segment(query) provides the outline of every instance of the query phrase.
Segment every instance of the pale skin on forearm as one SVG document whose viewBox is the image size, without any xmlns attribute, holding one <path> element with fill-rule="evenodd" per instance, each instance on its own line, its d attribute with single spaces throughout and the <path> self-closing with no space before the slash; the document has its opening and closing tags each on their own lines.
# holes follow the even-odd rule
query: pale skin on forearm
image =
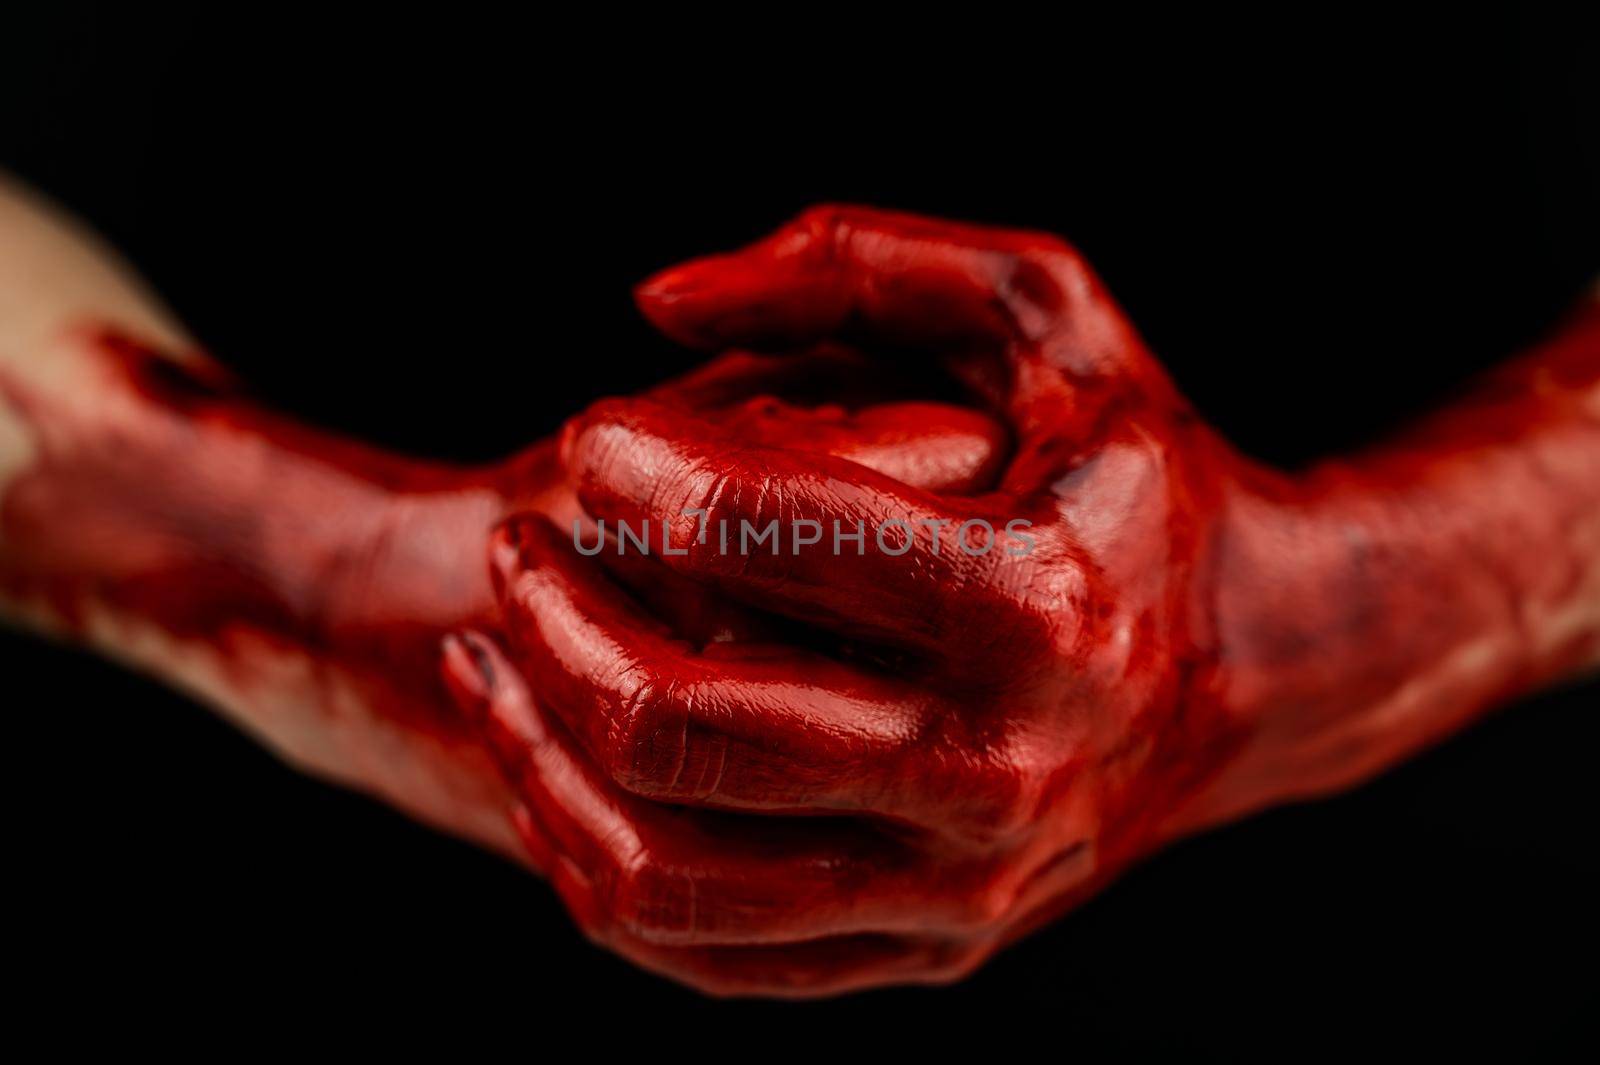
<svg viewBox="0 0 1600 1065">
<path fill-rule="evenodd" d="M 192 341 L 171 314 L 107 245 L 48 203 L 0 171 L 0 367 L 69 395 L 81 385 L 81 367 L 71 354 L 67 333 L 72 323 L 92 319 L 115 322 L 172 352 L 190 349 Z M 0 490 L 26 459 L 30 448 L 27 430 L 9 409 L 0 405 Z"/>
<path fill-rule="evenodd" d="M 501 813 L 500 779 L 475 745 L 437 733 L 421 732 L 372 708 L 369 695 L 341 679 L 341 673 L 278 639 L 254 639 L 242 629 L 225 646 L 180 635 L 106 603 L 88 602 L 70 626 L 46 600 L 0 596 L 0 620 L 80 640 L 211 704 L 299 767 L 377 793 L 413 815 L 510 854 L 517 847 Z M 0 174 L 0 373 L 88 426 L 114 418 L 121 400 L 107 387 L 103 367 L 88 355 L 78 330 L 87 322 L 111 325 L 180 361 L 193 358 L 194 340 L 127 264 L 86 229 L 34 194 Z M 38 427 L 29 425 L 14 405 L 0 400 L 0 500 L 31 466 L 41 449 Z M 404 513 L 449 530 L 461 525 L 485 531 L 504 505 L 492 492 L 464 493 L 433 506 L 412 503 Z M 329 538 L 348 534 L 337 525 L 372 525 L 371 535 L 380 537 L 391 508 L 346 505 L 311 508 L 301 519 L 326 523 Z M 340 491 L 338 476 L 307 462 L 262 475 L 297 477 Z M 459 559 L 460 570 L 476 575 L 482 567 L 476 556 Z M 418 556 L 398 552 L 392 563 L 417 570 Z M 349 478 L 350 494 L 382 497 Z M 151 470 L 150 485 L 160 484 L 169 471 Z M 457 562 L 441 557 L 436 564 L 452 570 Z M 439 537 L 419 536 L 421 544 L 445 542 Z M 0 557 L 7 550 L 0 532 Z"/>
</svg>

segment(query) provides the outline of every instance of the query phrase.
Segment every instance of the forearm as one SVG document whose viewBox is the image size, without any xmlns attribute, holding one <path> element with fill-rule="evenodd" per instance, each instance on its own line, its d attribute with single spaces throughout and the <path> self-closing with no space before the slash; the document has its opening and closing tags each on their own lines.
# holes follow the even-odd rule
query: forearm
<svg viewBox="0 0 1600 1065">
<path fill-rule="evenodd" d="M 1 571 L 9 600 L 34 605 L 67 626 L 85 610 L 99 608 L 152 621 L 183 635 L 218 638 L 231 626 L 260 629 L 287 641 L 325 646 L 358 642 L 370 608 L 420 618 L 468 616 L 488 598 L 484 580 L 451 549 L 480 536 L 506 506 L 493 474 L 396 459 L 267 413 L 217 384 L 217 371 L 186 369 L 118 333 L 81 327 L 57 345 L 49 373 L 0 369 L 0 403 L 22 447 L 0 492 Z M 402 523 L 417 535 L 397 536 Z"/>
<path fill-rule="evenodd" d="M 1393 764 L 1507 699 L 1592 668 L 1600 658 L 1600 304 L 1590 303 L 1548 343 L 1504 368 L 1461 401 L 1391 443 L 1355 458 L 1328 463 L 1295 480 L 1266 480 L 1236 493 L 1224 521 L 1215 565 L 1218 697 L 1237 727 L 1238 754 L 1197 805 L 1194 821 L 1208 823 L 1281 799 L 1336 790 Z"/>
<path fill-rule="evenodd" d="M 508 503 L 491 471 L 460 471 L 399 462 L 271 415 L 174 371 L 162 356 L 81 329 L 33 359 L 0 368 L 0 412 L 22 445 L 0 489 L 0 613 L 94 647 L 204 699 L 302 767 L 381 794 L 415 815 L 504 849 L 513 847 L 502 820 L 498 778 L 436 690 L 437 642 L 445 626 L 484 617 L 490 608 L 481 544 Z"/>
<path fill-rule="evenodd" d="M 458 550 L 502 513 L 512 492 L 538 491 L 536 453 L 514 466 L 463 470 L 392 456 L 303 426 L 256 407 L 226 382 L 137 277 L 91 234 L 0 176 L 0 568 L 11 610 L 66 626 L 84 608 L 135 615 L 192 633 L 229 620 L 271 629 L 281 638 L 320 645 L 360 635 L 365 605 L 389 604 L 391 614 L 467 613 L 489 598 L 481 567 Z M 380 585 L 382 594 L 364 598 L 351 585 L 365 581 Z M 396 524 L 405 524 L 415 536 L 396 536 Z"/>
<path fill-rule="evenodd" d="M 504 822 L 500 777 L 447 709 L 436 683 L 437 639 L 443 627 L 489 610 L 481 544 L 513 493 L 539 483 L 537 451 L 512 467 L 461 471 L 390 458 L 256 409 L 229 389 L 207 390 L 208 372 L 185 333 L 108 249 L 45 205 L 0 180 L 0 617 L 82 642 L 202 698 L 300 766 L 377 793 L 416 816 L 509 852 L 517 849 Z M 107 342 L 106 325 L 159 349 Z"/>
</svg>

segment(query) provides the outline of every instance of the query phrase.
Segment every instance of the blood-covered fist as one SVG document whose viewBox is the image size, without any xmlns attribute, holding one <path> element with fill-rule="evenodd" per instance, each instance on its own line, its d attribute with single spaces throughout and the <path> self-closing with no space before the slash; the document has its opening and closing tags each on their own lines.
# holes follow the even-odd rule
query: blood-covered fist
<svg viewBox="0 0 1600 1065">
<path fill-rule="evenodd" d="M 531 514 L 505 522 L 494 540 L 492 568 L 504 616 L 504 641 L 469 631 L 448 643 L 445 670 L 460 703 L 480 725 L 520 799 L 515 819 L 529 849 L 588 933 L 643 964 L 718 993 L 819 994 L 890 982 L 949 980 L 1084 895 L 1182 825 L 1185 802 L 1230 748 L 1227 716 L 1206 693 L 1212 661 L 1205 562 L 1213 522 L 1239 462 L 1190 412 L 1077 253 L 1054 238 L 856 209 L 814 209 L 758 245 L 670 270 L 640 287 L 642 309 L 666 334 L 693 346 L 769 353 L 776 378 L 835 343 L 926 379 L 960 382 L 976 411 L 902 405 L 870 411 L 800 409 L 767 399 L 717 414 L 652 399 L 604 401 L 568 425 L 561 457 L 586 517 L 571 529 Z"/>
</svg>

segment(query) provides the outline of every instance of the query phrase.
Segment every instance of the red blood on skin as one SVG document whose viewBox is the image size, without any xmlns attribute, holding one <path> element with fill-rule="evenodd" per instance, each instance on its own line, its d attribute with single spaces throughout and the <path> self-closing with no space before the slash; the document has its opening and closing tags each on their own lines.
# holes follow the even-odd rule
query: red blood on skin
<svg viewBox="0 0 1600 1065">
<path fill-rule="evenodd" d="M 29 465 L 0 488 L 0 597 L 183 680 L 182 655 L 204 654 L 231 678 L 213 698 L 309 766 L 377 792 L 423 819 L 517 854 L 549 877 L 587 933 L 648 967 L 714 992 L 812 996 L 886 983 L 953 980 L 1171 839 L 1279 801 L 1352 785 L 1509 698 L 1595 666 L 1600 620 L 1600 309 L 1588 304 L 1553 338 L 1399 440 L 1291 477 L 1249 463 L 1196 418 L 1081 258 L 1056 238 L 853 208 L 821 208 L 746 250 L 677 267 L 640 287 L 640 307 L 667 334 L 700 347 L 799 352 L 776 359 L 735 351 L 650 396 L 595 405 L 563 433 L 505 462 L 469 469 L 400 458 L 304 428 L 249 404 L 212 370 L 191 374 L 109 332 L 84 346 L 93 393 L 64 397 L 14 375 L 0 376 L 0 395 L 31 436 Z M 1032 553 L 936 554 L 922 532 L 907 553 L 726 555 L 700 547 L 645 559 L 583 559 L 569 541 L 573 521 L 677 522 L 686 503 L 725 519 L 1031 521 Z M 971 385 L 983 415 L 865 384 L 844 344 Z M 166 634 L 167 647 L 118 642 L 128 623 Z"/>
</svg>

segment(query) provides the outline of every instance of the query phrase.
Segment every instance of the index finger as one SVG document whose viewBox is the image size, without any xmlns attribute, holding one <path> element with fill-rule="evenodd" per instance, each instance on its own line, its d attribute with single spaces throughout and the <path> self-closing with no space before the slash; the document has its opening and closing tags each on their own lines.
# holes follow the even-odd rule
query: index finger
<svg viewBox="0 0 1600 1065">
<path fill-rule="evenodd" d="M 1061 334 L 1090 361 L 1124 353 L 1132 335 L 1104 289 L 1082 258 L 1064 242 L 1046 234 L 965 225 L 858 207 L 828 206 L 808 210 L 767 238 L 732 253 L 700 258 L 659 273 L 635 290 L 640 309 L 662 332 L 688 345 L 713 349 L 733 345 L 780 351 L 857 332 L 878 343 L 942 351 L 995 348 Z"/>
</svg>

